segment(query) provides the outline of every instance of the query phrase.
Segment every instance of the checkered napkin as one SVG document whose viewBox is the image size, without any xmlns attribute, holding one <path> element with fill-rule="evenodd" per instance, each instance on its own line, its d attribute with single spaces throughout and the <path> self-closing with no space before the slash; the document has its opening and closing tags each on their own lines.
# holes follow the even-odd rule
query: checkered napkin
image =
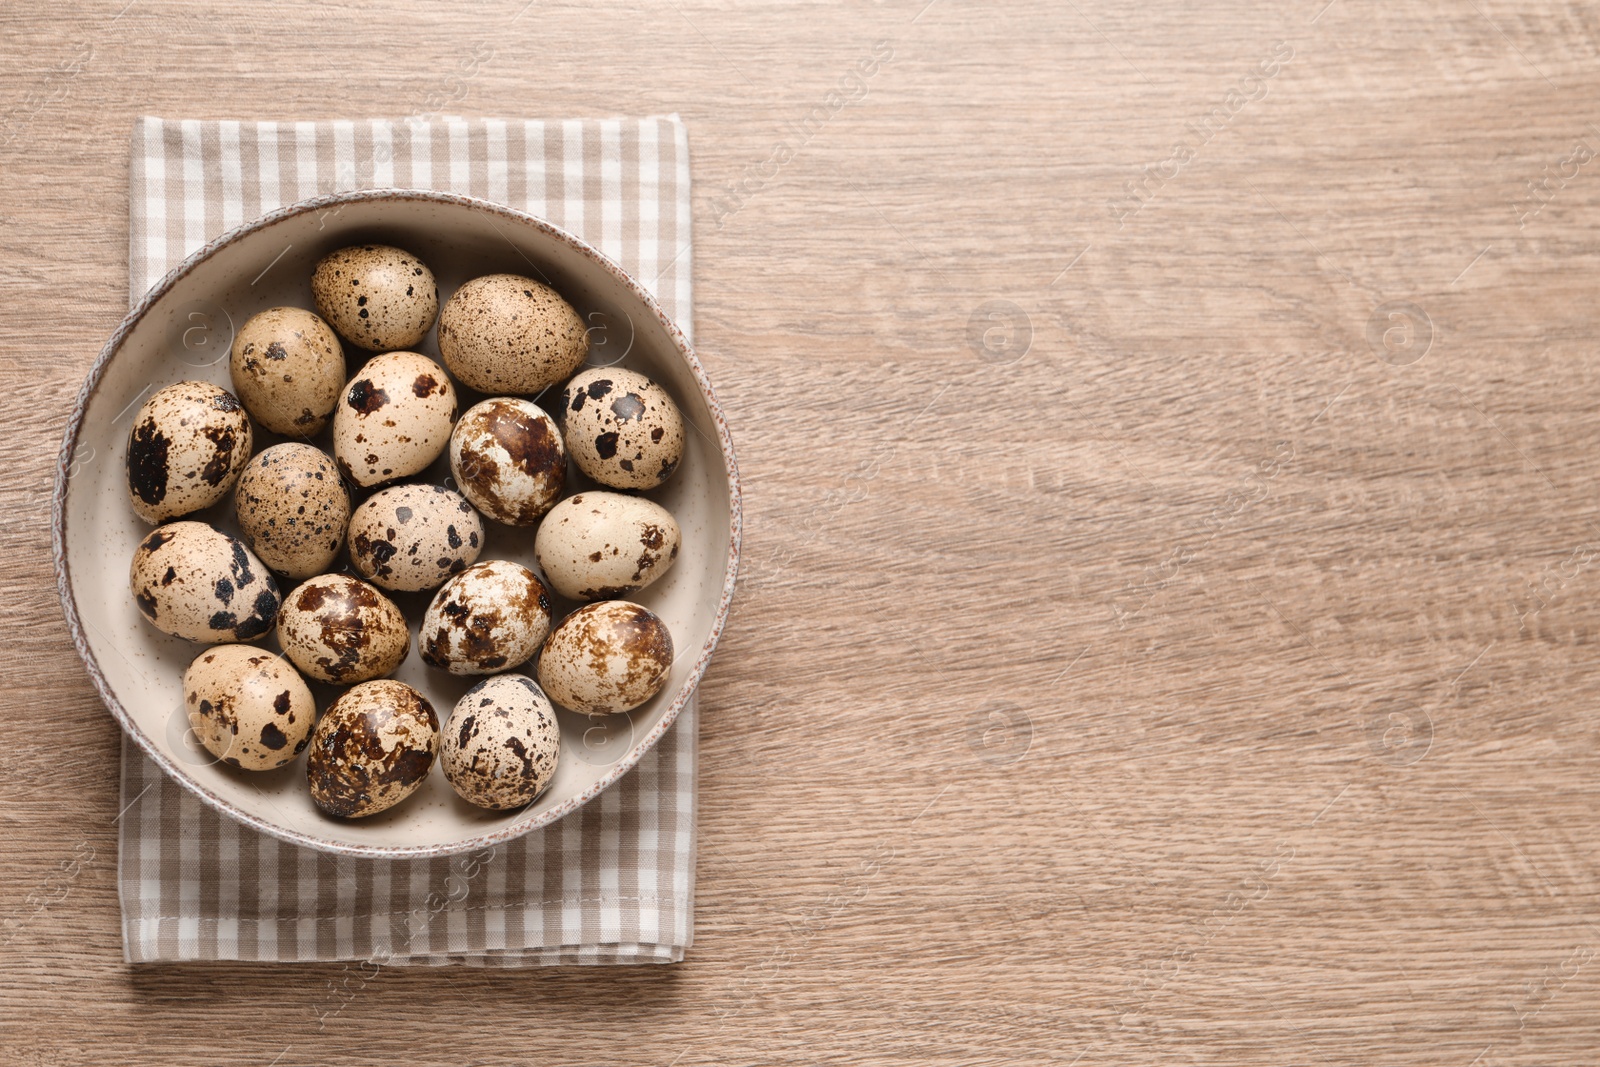
<svg viewBox="0 0 1600 1067">
<path fill-rule="evenodd" d="M 119 874 L 126 958 L 131 962 L 219 959 L 266 961 L 369 959 L 398 963 L 506 966 L 678 962 L 692 941 L 697 713 L 692 700 L 657 746 L 617 783 L 571 816 L 489 851 L 439 859 L 380 861 L 338 857 L 282 843 L 219 815 L 169 779 L 128 740 L 123 739 Z M 686 130 L 676 118 L 552 121 L 437 119 L 314 123 L 261 123 L 140 120 L 132 133 L 130 295 L 135 299 L 205 241 L 283 204 L 331 192 L 367 187 L 431 188 L 474 195 L 530 212 L 583 237 L 650 287 L 666 311 L 688 333 L 690 326 L 690 191 Z"/>
</svg>

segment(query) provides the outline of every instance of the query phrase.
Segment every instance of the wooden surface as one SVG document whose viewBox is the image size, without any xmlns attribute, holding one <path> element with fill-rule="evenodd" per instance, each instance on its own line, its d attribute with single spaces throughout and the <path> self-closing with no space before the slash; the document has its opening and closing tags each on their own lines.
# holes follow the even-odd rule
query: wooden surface
<svg viewBox="0 0 1600 1067">
<path fill-rule="evenodd" d="M 0 1059 L 19 1064 L 123 1063 L 819 1064 L 854 1063 L 1540 1064 L 1594 1062 L 1600 1001 L 1597 470 L 1600 382 L 1593 345 L 1600 203 L 1600 15 L 1578 3 L 1477 0 L 981 4 L 973 0 L 737 4 L 707 0 L 605 9 L 560 2 L 233 5 L 15 0 L 0 8 L 0 545 Z M 731 420 L 747 487 L 746 577 L 704 696 L 697 943 L 678 968 L 509 972 L 383 970 L 317 1031 L 343 966 L 123 966 L 114 886 L 117 734 L 71 652 L 48 567 L 47 501 L 58 435 L 84 371 L 125 308 L 127 135 L 132 117 L 325 118 L 427 112 L 552 116 L 679 111 L 695 155 L 697 338 Z M 485 44 L 494 54 L 464 81 L 449 73 Z"/>
</svg>

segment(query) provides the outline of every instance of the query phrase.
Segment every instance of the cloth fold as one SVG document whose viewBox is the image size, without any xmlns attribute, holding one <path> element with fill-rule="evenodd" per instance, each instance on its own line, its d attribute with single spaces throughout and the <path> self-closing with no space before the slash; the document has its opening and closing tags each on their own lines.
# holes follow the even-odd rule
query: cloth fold
<svg viewBox="0 0 1600 1067">
<path fill-rule="evenodd" d="M 225 959 L 260 961 L 372 960 L 378 963 L 507 966 L 678 962 L 692 941 L 697 711 L 692 699 L 657 746 L 624 778 L 568 818 L 493 849 L 438 859 L 383 861 L 334 856 L 280 842 L 220 815 L 169 779 L 128 740 L 123 740 L 119 872 L 125 954 L 129 962 Z M 639 279 L 686 332 L 690 332 L 690 188 L 686 130 L 676 116 L 633 119 L 542 121 L 445 118 L 298 123 L 139 120 L 133 130 L 130 199 L 130 298 L 135 300 L 186 256 L 220 233 L 287 203 L 337 191 L 373 187 L 433 188 L 474 195 L 533 213 L 586 239 Z"/>
</svg>

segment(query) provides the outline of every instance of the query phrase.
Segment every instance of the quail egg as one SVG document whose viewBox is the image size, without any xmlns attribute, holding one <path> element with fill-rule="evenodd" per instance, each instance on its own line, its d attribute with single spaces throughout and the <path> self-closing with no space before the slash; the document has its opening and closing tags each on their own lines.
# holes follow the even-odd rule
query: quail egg
<svg viewBox="0 0 1600 1067">
<path fill-rule="evenodd" d="M 603 491 L 589 491 L 570 496 L 555 506 L 540 524 L 535 537 L 535 554 L 541 569 L 555 591 L 566 598 L 581 600 L 610 599 L 649 585 L 671 568 L 680 550 L 681 535 L 678 524 L 668 510 L 645 498 Z"/>
<path fill-rule="evenodd" d="M 459 676 L 489 674 L 524 663 L 537 651 L 548 634 L 552 618 L 552 604 L 548 588 L 531 570 L 509 560 L 490 560 L 470 566 L 441 586 L 426 611 L 419 632 L 419 650 L 425 662 Z"/>
<path fill-rule="evenodd" d="M 673 659 L 673 644 L 669 630 L 659 617 L 641 605 L 617 599 L 585 605 L 566 617 L 547 638 L 536 669 L 540 686 L 558 705 L 593 717 L 631 710 L 654 696 L 665 684 Z"/>
<path fill-rule="evenodd" d="M 529 804 L 548 786 L 555 772 L 560 746 L 560 727 L 549 699 L 531 679 L 514 673 L 487 678 L 468 691 L 456 704 L 443 735 L 441 759 L 446 778 L 463 799 L 482 807 L 499 811 Z"/>
<path fill-rule="evenodd" d="M 249 770 L 267 770 L 289 763 L 305 748 L 316 720 L 316 709 L 311 692 L 299 674 L 283 657 L 253 646 L 236 644 L 216 646 L 199 654 L 187 668 L 183 680 L 185 707 L 198 739 L 210 753 L 227 764 Z"/>
<path fill-rule="evenodd" d="M 450 437 L 450 462 L 453 475 L 464 496 L 487 517 L 499 523 L 517 526 L 533 526 L 559 499 L 566 481 L 566 453 L 556 422 L 532 401 L 504 396 L 483 401 L 463 413 Z"/>
<path fill-rule="evenodd" d="M 565 442 L 578 467 L 593 480 L 611 488 L 648 489 L 664 484 L 682 461 L 685 443 L 682 415 L 666 390 L 643 374 L 617 367 L 589 369 L 575 376 L 565 387 L 562 402 Z"/>
<path fill-rule="evenodd" d="M 383 245 L 362 245 L 342 248 L 324 257 L 315 267 L 311 285 L 317 311 L 345 338 L 362 349 L 376 352 L 412 348 L 422 340 L 435 321 L 439 308 L 435 277 L 421 260 L 401 249 Z"/>
<path fill-rule="evenodd" d="M 430 485 L 402 485 L 379 491 L 357 508 L 350 522 L 349 539 L 352 563 L 359 574 L 383 588 L 400 591 L 419 591 L 436 587 L 474 562 L 482 550 L 483 532 L 480 517 L 460 495 L 442 487 Z"/>
<path fill-rule="evenodd" d="M 432 360 L 416 352 L 385 353 L 368 361 L 349 383 L 333 417 L 333 451 L 340 468 L 357 486 L 370 487 L 419 473 L 429 466 L 446 448 L 458 413 L 456 395 L 447 373 Z"/>
<path fill-rule="evenodd" d="M 589 340 L 582 318 L 555 290 L 530 278 L 509 274 L 493 274 L 474 279 L 461 286 L 448 300 L 439 316 L 438 345 L 448 369 L 466 386 L 487 394 L 535 394 L 567 377 L 580 366 L 588 354 Z"/>
<path fill-rule="evenodd" d="M 287 596 L 278 617 L 277 635 L 284 652 L 300 670 L 316 680 L 336 684 L 354 684 L 391 674 L 405 659 L 410 649 L 410 636 L 406 620 L 398 606 L 374 587 L 347 574 L 324 574 L 302 583 Z"/>
<path fill-rule="evenodd" d="M 310 438 L 322 430 L 332 413 L 345 380 L 345 364 L 342 348 L 334 331 L 315 313 L 296 307 L 276 307 L 254 314 L 238 331 L 231 350 L 230 369 L 232 383 L 246 409 L 265 429 L 288 436 Z"/>
<path fill-rule="evenodd" d="M 439 723 L 432 704 L 412 687 L 400 682 L 386 679 L 365 682 L 342 693 L 325 712 L 313 732 L 306 769 L 314 802 L 324 811 L 333 816 L 352 818 L 370 816 L 394 806 L 416 791 L 429 772 L 440 749 Z"/>
<path fill-rule="evenodd" d="M 319 449 L 303 443 L 286 443 L 269 447 L 252 458 L 239 479 L 234 503 L 243 538 L 273 572 L 292 579 L 304 579 L 328 570 L 343 546 L 351 509 L 348 493 L 333 460 Z"/>
<path fill-rule="evenodd" d="M 130 587 L 139 610 L 153 626 L 167 634 L 197 642 L 218 643 L 250 641 L 265 635 L 273 625 L 280 605 L 279 590 L 270 572 L 243 542 L 196 521 L 182 521 L 161 526 L 149 533 L 137 547 L 130 570 Z"/>
<path fill-rule="evenodd" d="M 161 388 L 147 399 L 134 418 L 126 453 L 126 471 L 132 507 L 144 521 L 156 524 L 209 507 L 222 499 L 232 487 L 252 452 L 252 432 L 249 420 L 239 401 L 224 389 L 203 381 L 183 381 Z"/>
</svg>

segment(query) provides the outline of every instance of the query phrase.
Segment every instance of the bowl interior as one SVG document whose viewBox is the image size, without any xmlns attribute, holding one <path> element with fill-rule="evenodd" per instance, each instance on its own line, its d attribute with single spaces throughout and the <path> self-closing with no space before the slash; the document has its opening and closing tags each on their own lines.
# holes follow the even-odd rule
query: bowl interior
<svg viewBox="0 0 1600 1067">
<path fill-rule="evenodd" d="M 90 389 L 67 464 L 59 522 L 67 574 L 65 591 L 75 603 L 81 636 L 108 702 L 140 744 L 206 801 L 268 832 L 315 847 L 372 855 L 433 854 L 473 847 L 550 822 L 590 798 L 639 759 L 689 696 L 720 630 L 737 539 L 737 494 L 719 416 L 686 346 L 619 273 L 578 242 L 513 212 L 468 200 L 419 194 L 361 194 L 282 213 L 215 246 L 148 304 L 103 364 L 99 381 Z M 281 304 L 312 308 L 309 278 L 317 258 L 338 247 L 363 241 L 397 245 L 419 255 L 437 275 L 442 303 L 462 282 L 485 273 L 510 272 L 541 278 L 561 292 L 591 326 L 591 365 L 621 365 L 648 374 L 670 390 L 690 427 L 684 462 L 667 485 L 646 495 L 669 509 L 683 528 L 681 556 L 667 576 L 631 597 L 659 614 L 672 632 L 677 657 L 662 693 L 632 713 L 593 720 L 561 710 L 562 752 L 552 784 L 532 806 L 510 813 L 486 812 L 459 799 L 436 767 L 416 795 L 384 814 L 351 822 L 324 816 L 309 799 L 303 755 L 285 768 L 260 774 L 236 770 L 213 760 L 194 740 L 182 703 L 181 674 L 202 646 L 160 634 L 142 619 L 129 594 L 128 570 L 135 546 L 150 528 L 134 514 L 127 500 L 124 467 L 129 427 L 145 396 L 171 382 L 199 378 L 229 388 L 228 352 L 234 330 L 256 312 Z M 415 648 L 416 625 L 430 593 L 396 595 L 412 624 L 412 651 L 395 675 L 430 698 L 443 721 L 474 679 L 459 679 L 425 666 Z M 532 529 L 505 528 L 486 519 L 487 541 L 480 559 L 506 558 L 535 568 Z M 231 499 L 197 516 L 237 535 Z M 443 458 L 419 479 L 453 485 Z M 369 355 L 346 344 L 347 371 L 353 373 Z M 257 426 L 256 451 L 282 440 Z M 312 683 L 321 709 L 338 690 Z M 432 330 L 417 350 L 439 359 Z M 458 386 L 462 411 L 482 397 Z M 568 490 L 588 485 L 573 466 Z M 556 389 L 537 401 L 549 411 Z"/>
</svg>

